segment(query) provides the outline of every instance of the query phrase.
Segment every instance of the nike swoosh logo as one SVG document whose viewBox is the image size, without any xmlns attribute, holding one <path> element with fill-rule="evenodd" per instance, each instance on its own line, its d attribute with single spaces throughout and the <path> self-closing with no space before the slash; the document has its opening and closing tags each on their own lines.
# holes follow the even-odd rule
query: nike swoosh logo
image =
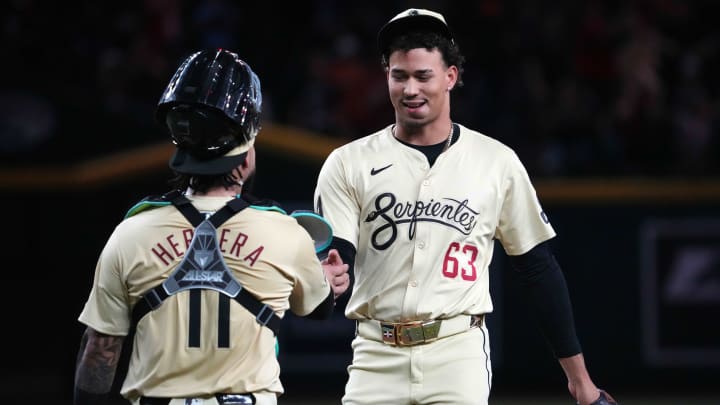
<svg viewBox="0 0 720 405">
<path fill-rule="evenodd" d="M 387 165 L 378 169 L 372 168 L 371 171 L 371 176 L 373 176 L 387 169 L 393 165 L 391 164 Z"/>
</svg>

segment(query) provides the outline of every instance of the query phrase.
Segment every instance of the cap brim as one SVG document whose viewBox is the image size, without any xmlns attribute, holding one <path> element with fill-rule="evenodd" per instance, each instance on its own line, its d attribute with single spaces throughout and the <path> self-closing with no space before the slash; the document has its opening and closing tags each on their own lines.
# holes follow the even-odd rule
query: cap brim
<svg viewBox="0 0 720 405">
<path fill-rule="evenodd" d="M 387 23 L 381 28 L 378 34 L 378 45 L 380 53 L 384 54 L 388 48 L 393 38 L 404 33 L 412 31 L 426 31 L 435 32 L 453 41 L 453 36 L 448 26 L 442 21 L 435 17 L 427 15 L 413 15 L 393 20 Z"/>
<path fill-rule="evenodd" d="M 247 156 L 247 152 L 232 156 L 225 156 L 217 158 L 203 160 L 193 156 L 185 150 L 181 149 L 177 149 L 169 162 L 170 168 L 176 172 L 181 174 L 204 175 L 218 175 L 228 173 L 238 166 L 242 164 Z"/>
</svg>

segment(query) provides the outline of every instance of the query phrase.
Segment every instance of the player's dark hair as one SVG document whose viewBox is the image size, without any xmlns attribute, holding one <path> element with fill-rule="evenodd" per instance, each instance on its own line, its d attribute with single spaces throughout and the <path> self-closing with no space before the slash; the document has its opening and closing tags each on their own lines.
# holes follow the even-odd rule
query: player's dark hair
<svg viewBox="0 0 720 405">
<path fill-rule="evenodd" d="M 463 86 L 462 73 L 465 71 L 463 66 L 465 59 L 456 43 L 437 33 L 426 31 L 411 31 L 394 37 L 390 42 L 386 52 L 381 55 L 381 63 L 384 69 L 389 69 L 389 57 L 395 51 L 399 50 L 407 52 L 413 49 L 422 48 L 429 50 L 438 49 L 441 53 L 446 66 L 456 66 L 458 70 L 458 75 L 456 87 Z"/>
<path fill-rule="evenodd" d="M 215 187 L 220 186 L 228 189 L 237 184 L 237 179 L 229 173 L 218 175 L 193 175 L 176 173 L 176 176 L 170 179 L 169 182 L 170 186 L 174 189 L 183 190 L 183 191 L 191 187 L 193 191 L 204 193 Z"/>
</svg>

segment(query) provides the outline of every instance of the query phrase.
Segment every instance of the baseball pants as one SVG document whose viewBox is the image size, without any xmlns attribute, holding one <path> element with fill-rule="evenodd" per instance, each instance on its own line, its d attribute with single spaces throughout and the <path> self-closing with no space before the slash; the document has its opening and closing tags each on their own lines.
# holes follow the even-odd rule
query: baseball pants
<svg viewBox="0 0 720 405">
<path fill-rule="evenodd" d="M 386 404 L 403 405 L 418 404 L 487 405 L 492 376 L 488 330 L 484 324 L 461 333 L 443 338 L 433 342 L 414 346 L 393 346 L 377 341 L 356 336 L 352 342 L 353 360 L 348 369 L 349 376 L 342 401 L 342 405 L 367 405 Z"/>
</svg>

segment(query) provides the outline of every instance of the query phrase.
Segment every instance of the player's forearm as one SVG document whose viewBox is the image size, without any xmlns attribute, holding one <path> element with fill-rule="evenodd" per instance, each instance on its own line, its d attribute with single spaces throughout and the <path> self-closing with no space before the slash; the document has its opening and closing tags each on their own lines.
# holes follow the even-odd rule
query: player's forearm
<svg viewBox="0 0 720 405">
<path fill-rule="evenodd" d="M 109 400 L 109 393 L 97 394 L 88 392 L 81 389 L 75 386 L 74 392 L 74 396 L 73 405 L 106 405 Z"/>
<path fill-rule="evenodd" d="M 568 380 L 568 382 L 574 385 L 583 385 L 588 383 L 592 383 L 585 364 L 583 354 L 581 353 L 569 357 L 559 358 L 558 360 Z"/>
<path fill-rule="evenodd" d="M 558 360 L 565 374 L 568 381 L 568 389 L 579 405 L 588 405 L 594 403 L 600 396 L 600 392 L 598 388 L 591 379 L 586 367 L 583 354 L 579 354 L 569 357 L 559 358 Z"/>
<path fill-rule="evenodd" d="M 77 362 L 75 378 L 75 386 L 74 405 L 88 405 L 101 404 L 111 390 L 121 351 L 124 337 L 118 336 L 111 336 L 99 333 L 88 327 L 83 336 Z"/>
</svg>

